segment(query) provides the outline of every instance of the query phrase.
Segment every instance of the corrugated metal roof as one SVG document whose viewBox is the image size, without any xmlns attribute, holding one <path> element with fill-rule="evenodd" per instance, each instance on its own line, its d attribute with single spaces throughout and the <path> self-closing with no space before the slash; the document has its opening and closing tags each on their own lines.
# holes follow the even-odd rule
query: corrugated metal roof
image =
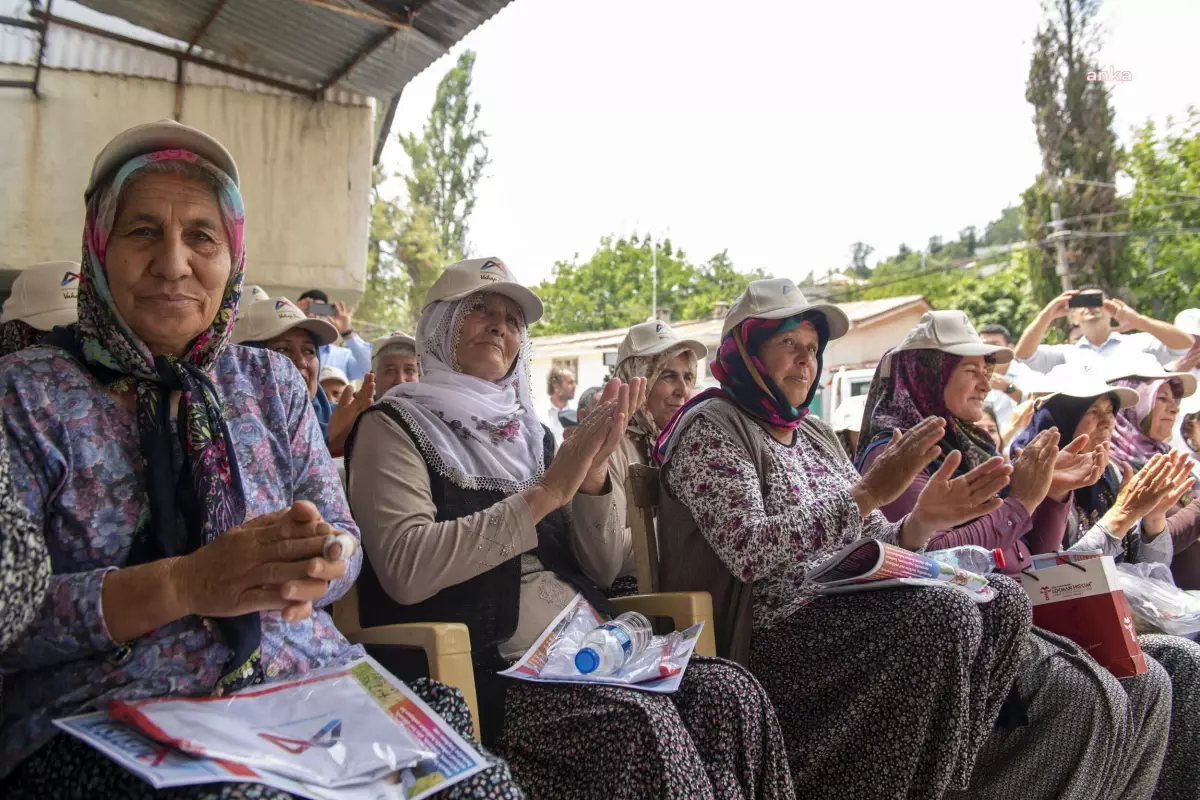
<svg viewBox="0 0 1200 800">
<path fill-rule="evenodd" d="M 385 100 L 394 95 L 468 33 L 497 13 L 511 0 L 322 0 L 371 16 L 402 19 L 410 6 L 415 8 L 411 26 L 398 29 L 373 20 L 344 14 L 301 0 L 227 0 L 198 42 L 198 50 L 223 56 L 246 68 L 277 76 L 314 91 L 336 78 L 336 87 Z M 222 0 L 174 0 L 165 3 L 142 0 L 77 0 L 87 7 L 183 42 L 191 41 Z M 338 78 L 351 65 L 349 72 Z"/>
</svg>

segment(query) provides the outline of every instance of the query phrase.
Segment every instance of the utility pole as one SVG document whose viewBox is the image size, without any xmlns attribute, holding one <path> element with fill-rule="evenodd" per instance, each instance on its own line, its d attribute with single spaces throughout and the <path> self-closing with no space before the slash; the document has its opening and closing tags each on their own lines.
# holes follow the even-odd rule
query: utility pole
<svg viewBox="0 0 1200 800">
<path fill-rule="evenodd" d="M 1058 202 L 1053 202 L 1051 207 L 1052 217 L 1051 227 L 1054 229 L 1049 238 L 1055 240 L 1058 264 L 1056 271 L 1060 278 L 1063 292 L 1069 291 L 1073 288 L 1067 261 L 1066 238 L 1069 235 L 1062 221 L 1060 206 Z"/>
<path fill-rule="evenodd" d="M 650 317 L 651 320 L 658 320 L 657 295 L 657 273 L 656 250 L 656 244 L 652 236 L 650 240 L 652 251 L 652 313 Z"/>
</svg>

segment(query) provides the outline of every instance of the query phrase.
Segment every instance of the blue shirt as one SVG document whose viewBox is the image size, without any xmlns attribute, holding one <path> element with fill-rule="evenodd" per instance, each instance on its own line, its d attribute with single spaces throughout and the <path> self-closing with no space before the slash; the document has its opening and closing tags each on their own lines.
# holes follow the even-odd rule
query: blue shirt
<svg viewBox="0 0 1200 800">
<path fill-rule="evenodd" d="M 335 344 L 322 346 L 320 355 L 321 367 L 333 366 L 343 370 L 351 381 L 362 380 L 371 369 L 372 346 L 356 334 L 352 334 L 344 339 L 345 346 L 340 346 Z"/>
</svg>

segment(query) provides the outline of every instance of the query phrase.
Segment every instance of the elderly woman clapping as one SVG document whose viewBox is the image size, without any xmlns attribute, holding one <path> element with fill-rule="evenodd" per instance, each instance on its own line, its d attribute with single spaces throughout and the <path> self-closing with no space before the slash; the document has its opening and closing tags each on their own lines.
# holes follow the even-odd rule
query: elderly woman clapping
<svg viewBox="0 0 1200 800">
<path fill-rule="evenodd" d="M 0 657 L 5 676 L 0 744 L 0 788 L 6 796 L 143 796 L 147 785 L 78 741 L 57 733 L 50 720 L 106 700 L 183 693 L 224 693 L 269 679 L 295 676 L 360 655 L 338 632 L 324 609 L 345 592 L 359 572 L 361 553 L 339 560 L 323 557 L 323 539 L 336 529 L 358 537 L 304 385 L 291 365 L 274 353 L 227 345 L 240 297 L 244 267 L 243 208 L 236 167 L 225 147 L 201 132 L 169 121 L 132 128 L 115 138 L 99 155 L 88 187 L 78 325 L 56 331 L 48 343 L 0 360 L 13 483 L 48 545 L 53 569 L 47 600 L 28 629 Z M 232 784 L 212 795 L 240 796 Z"/>
<path fill-rule="evenodd" d="M 631 413 L 641 406 L 645 380 L 611 381 L 600 402 L 555 455 L 552 435 L 534 414 L 530 389 L 528 325 L 541 317 L 543 303 L 496 259 L 473 259 L 450 266 L 430 290 L 415 333 L 422 382 L 398 385 L 360 419 L 347 454 L 351 503 L 362 528 L 367 557 L 360 586 L 360 613 L 365 626 L 440 619 L 468 625 L 480 692 L 483 735 L 508 759 L 520 784 L 535 797 L 789 797 L 791 786 L 778 723 L 761 688 L 742 668 L 714 659 L 693 659 L 679 691 L 666 696 L 601 685 L 551 685 L 496 678 L 495 673 L 526 652 L 579 591 L 599 610 L 613 610 L 598 588 L 607 565 L 619 560 L 625 543 L 618 533 L 608 459 L 623 439 Z"/>
</svg>

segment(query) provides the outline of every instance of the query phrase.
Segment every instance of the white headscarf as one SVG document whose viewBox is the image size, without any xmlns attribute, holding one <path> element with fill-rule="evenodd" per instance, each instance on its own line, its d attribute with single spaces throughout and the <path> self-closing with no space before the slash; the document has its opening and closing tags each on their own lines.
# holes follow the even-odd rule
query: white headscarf
<svg viewBox="0 0 1200 800">
<path fill-rule="evenodd" d="M 398 384 L 380 400 L 398 411 L 416 437 L 418 446 L 430 467 L 459 487 L 471 490 L 498 490 L 511 494 L 531 486 L 544 471 L 544 429 L 535 415 L 530 388 L 530 341 L 523 319 L 521 345 L 511 373 L 497 383 L 467 375 L 459 370 L 454 356 L 464 318 L 483 303 L 483 292 L 459 300 L 435 302 L 424 310 L 416 328 L 416 346 L 421 382 Z"/>
</svg>

